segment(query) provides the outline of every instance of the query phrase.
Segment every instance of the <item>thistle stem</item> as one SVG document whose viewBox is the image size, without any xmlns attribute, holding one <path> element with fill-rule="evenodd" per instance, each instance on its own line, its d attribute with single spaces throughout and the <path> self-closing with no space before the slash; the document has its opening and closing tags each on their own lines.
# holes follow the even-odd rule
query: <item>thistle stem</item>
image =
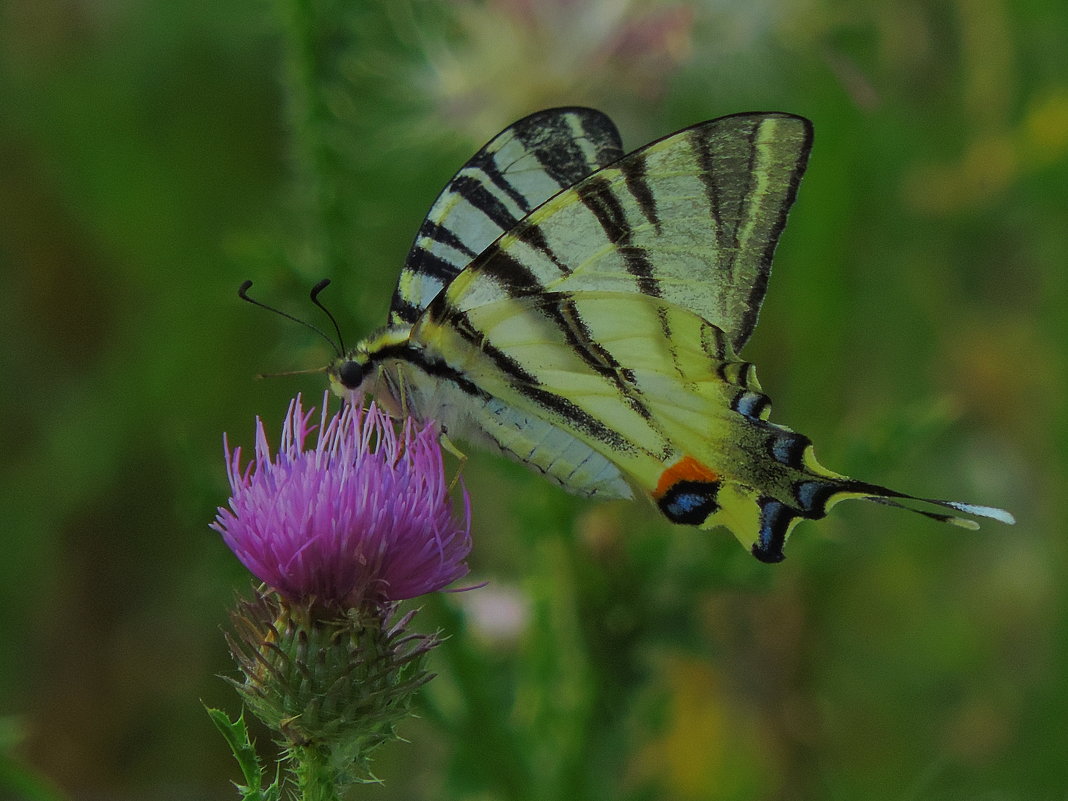
<svg viewBox="0 0 1068 801">
<path fill-rule="evenodd" d="M 294 773 L 297 781 L 299 801 L 340 801 L 340 797 L 334 771 L 329 767 L 326 755 L 319 749 L 312 746 L 292 748 L 289 755 L 294 765 Z"/>
</svg>

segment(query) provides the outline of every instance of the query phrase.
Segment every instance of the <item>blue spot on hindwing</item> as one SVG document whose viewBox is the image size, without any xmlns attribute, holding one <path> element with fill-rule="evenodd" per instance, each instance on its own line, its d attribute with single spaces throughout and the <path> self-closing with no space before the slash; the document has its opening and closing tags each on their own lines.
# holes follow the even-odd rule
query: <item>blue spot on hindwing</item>
<svg viewBox="0 0 1068 801">
<path fill-rule="evenodd" d="M 658 506 L 663 514 L 674 524 L 699 525 L 705 522 L 707 518 L 719 509 L 716 497 L 720 484 L 716 482 L 693 481 L 683 480 L 676 483 L 667 490 L 657 501 Z"/>
<path fill-rule="evenodd" d="M 761 414 L 768 404 L 768 399 L 765 395 L 758 393 L 746 391 L 739 394 L 736 398 L 733 405 L 734 410 L 747 417 L 754 420 L 759 420 Z"/>
<path fill-rule="evenodd" d="M 764 496 L 757 500 L 761 508 L 760 527 L 757 540 L 753 545 L 751 551 L 758 560 L 768 563 L 781 562 L 785 557 L 783 551 L 787 532 L 791 522 L 796 515 L 795 511 L 773 498 Z"/>
<path fill-rule="evenodd" d="M 814 480 L 806 480 L 795 483 L 793 489 L 803 516 L 812 519 L 821 518 L 826 515 L 826 502 L 840 489 L 833 484 L 824 481 Z"/>
<path fill-rule="evenodd" d="M 784 431 L 774 435 L 769 443 L 769 450 L 773 459 L 782 464 L 799 469 L 801 468 L 804 452 L 811 442 L 808 438 L 793 432 Z"/>
<path fill-rule="evenodd" d="M 675 515 L 682 515 L 689 514 L 702 506 L 706 502 L 706 498 L 702 495 L 695 493 L 680 493 L 675 496 L 669 505 Z"/>
</svg>

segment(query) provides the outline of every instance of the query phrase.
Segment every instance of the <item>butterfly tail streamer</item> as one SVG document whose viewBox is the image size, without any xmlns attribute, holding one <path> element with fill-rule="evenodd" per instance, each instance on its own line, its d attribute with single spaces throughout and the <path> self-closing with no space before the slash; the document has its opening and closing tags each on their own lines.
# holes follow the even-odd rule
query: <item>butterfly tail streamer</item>
<svg viewBox="0 0 1068 801">
<path fill-rule="evenodd" d="M 979 530 L 980 524 L 969 517 L 964 517 L 917 508 L 901 501 L 910 501 L 938 506 L 968 515 L 994 520 L 1009 525 L 1015 524 L 1015 518 L 1010 512 L 996 507 L 939 499 L 926 498 L 898 492 L 881 486 L 855 482 L 859 486 L 855 489 L 848 491 L 851 497 L 856 497 L 885 505 L 903 509 L 919 514 L 934 520 L 970 530 Z"/>
<path fill-rule="evenodd" d="M 845 500 L 858 499 L 906 510 L 933 520 L 969 530 L 977 530 L 981 527 L 974 517 L 989 519 L 1010 525 L 1015 523 L 1015 518 L 1010 512 L 996 507 L 910 495 L 885 487 L 841 476 L 817 468 L 820 472 L 811 472 L 808 478 L 794 484 L 795 505 L 767 496 L 757 498 L 760 524 L 755 541 L 750 544 L 750 550 L 756 558 L 766 562 L 778 562 L 784 558 L 783 548 L 794 525 L 801 519 L 816 519 L 824 517 L 835 503 Z M 929 505 L 952 511 L 944 512 L 921 508 L 921 505 Z M 807 466 L 811 469 L 816 464 L 812 458 Z"/>
</svg>

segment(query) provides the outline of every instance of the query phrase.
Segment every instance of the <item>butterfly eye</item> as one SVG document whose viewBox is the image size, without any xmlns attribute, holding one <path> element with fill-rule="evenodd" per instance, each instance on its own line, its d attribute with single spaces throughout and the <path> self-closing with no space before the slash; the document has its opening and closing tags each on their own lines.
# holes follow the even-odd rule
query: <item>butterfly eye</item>
<svg viewBox="0 0 1068 801">
<path fill-rule="evenodd" d="M 365 374 L 364 367 L 356 361 L 349 360 L 342 363 L 338 369 L 337 373 L 340 383 L 348 389 L 353 390 L 357 389 L 362 382 Z"/>
</svg>

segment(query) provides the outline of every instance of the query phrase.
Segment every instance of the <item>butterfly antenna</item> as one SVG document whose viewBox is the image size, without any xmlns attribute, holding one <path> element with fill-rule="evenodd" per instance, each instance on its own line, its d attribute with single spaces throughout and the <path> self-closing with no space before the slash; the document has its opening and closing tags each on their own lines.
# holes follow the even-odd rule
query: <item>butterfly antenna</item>
<svg viewBox="0 0 1068 801">
<path fill-rule="evenodd" d="M 347 352 L 344 342 L 340 327 L 335 317 L 332 313 L 319 299 L 319 295 L 332 281 L 328 278 L 324 278 L 313 287 L 310 293 L 310 298 L 314 304 L 324 311 L 334 327 L 340 345 L 341 355 Z"/>
<path fill-rule="evenodd" d="M 344 355 L 344 350 L 323 331 L 316 326 L 279 309 L 268 305 L 253 298 L 248 295 L 248 290 L 253 284 L 252 280 L 247 280 L 239 286 L 238 295 L 244 301 L 274 313 L 299 324 L 313 331 L 326 340 L 337 353 L 339 357 Z"/>
<path fill-rule="evenodd" d="M 298 375 L 304 375 L 327 372 L 328 368 L 324 366 L 325 367 L 297 370 L 268 373 L 259 373 L 254 376 L 257 380 L 272 378 L 293 376 Z"/>
</svg>

